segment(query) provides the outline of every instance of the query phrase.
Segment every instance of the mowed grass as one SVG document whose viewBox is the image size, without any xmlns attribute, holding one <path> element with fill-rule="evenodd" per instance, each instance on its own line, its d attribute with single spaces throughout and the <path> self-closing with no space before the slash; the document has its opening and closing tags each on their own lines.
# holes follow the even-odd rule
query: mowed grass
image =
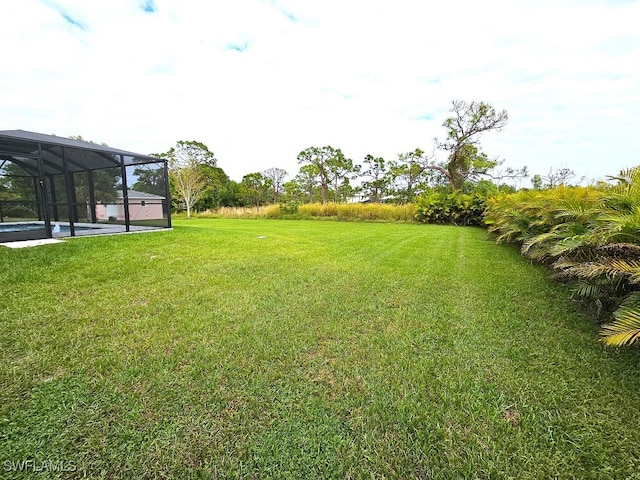
<svg viewBox="0 0 640 480">
<path fill-rule="evenodd" d="M 566 290 L 550 281 L 546 271 L 523 260 L 515 248 L 493 244 L 482 229 L 403 224 L 204 219 L 178 222 L 172 232 L 73 239 L 62 244 L 19 250 L 1 249 L 0 478 L 33 478 L 33 471 L 9 471 L 13 461 L 72 462 L 74 472 L 44 471 L 37 478 L 261 478 L 640 478 L 639 351 L 605 349 L 597 340 L 597 327 L 568 300 Z"/>
</svg>

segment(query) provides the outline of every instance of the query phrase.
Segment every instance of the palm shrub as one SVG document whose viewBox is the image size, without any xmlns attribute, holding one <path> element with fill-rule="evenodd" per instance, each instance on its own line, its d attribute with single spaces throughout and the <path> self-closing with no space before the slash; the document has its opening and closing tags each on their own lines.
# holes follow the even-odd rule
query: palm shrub
<svg viewBox="0 0 640 480">
<path fill-rule="evenodd" d="M 538 192 L 538 196 L 543 200 L 538 207 L 539 218 L 532 223 L 535 230 L 522 241 L 522 252 L 525 256 L 541 262 L 554 261 L 560 257 L 569 255 L 583 259 L 588 259 L 593 255 L 593 249 L 600 244 L 589 237 L 597 223 L 598 219 L 601 214 L 602 191 L 592 187 L 567 187 L 561 186 L 555 189 Z"/>
<path fill-rule="evenodd" d="M 486 199 L 486 209 L 484 213 L 484 221 L 489 231 L 496 235 L 496 240 L 500 243 L 513 243 L 522 244 L 529 239 L 541 235 L 550 233 L 554 228 L 566 222 L 561 206 L 567 207 L 593 204 L 599 194 L 594 187 L 567 187 L 561 186 L 551 190 L 522 190 L 512 194 L 500 194 Z M 538 241 L 545 240 L 539 237 Z"/>
<path fill-rule="evenodd" d="M 608 345 L 629 345 L 640 341 L 640 167 L 620 173 L 614 186 L 584 187 L 562 187 L 540 191 L 523 191 L 510 195 L 504 195 L 488 200 L 485 221 L 498 242 L 519 243 L 523 256 L 548 264 L 554 269 L 556 278 L 570 284 L 573 296 L 593 306 L 599 315 L 606 313 L 611 322 L 603 326 L 600 338 Z"/>
<path fill-rule="evenodd" d="M 638 287 L 640 283 L 640 245 L 629 243 L 608 243 L 595 249 L 590 260 L 576 260 L 568 256 L 560 257 L 553 265 L 557 272 L 557 278 L 572 281 L 574 296 L 587 300 L 591 300 L 599 311 L 612 312 L 613 321 L 602 328 L 601 333 L 602 340 L 608 345 L 627 345 L 640 340 L 640 292 Z"/>
</svg>

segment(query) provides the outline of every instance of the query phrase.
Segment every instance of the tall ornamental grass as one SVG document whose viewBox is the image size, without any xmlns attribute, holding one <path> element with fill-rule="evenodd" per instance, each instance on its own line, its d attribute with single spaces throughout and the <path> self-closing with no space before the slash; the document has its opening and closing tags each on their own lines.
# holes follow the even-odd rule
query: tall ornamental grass
<svg viewBox="0 0 640 480">
<path fill-rule="evenodd" d="M 325 204 L 317 203 L 311 203 L 298 206 L 298 215 L 302 218 L 312 218 L 316 217 L 333 218 L 340 220 L 373 220 L 396 222 L 411 222 L 415 220 L 415 205 L 411 204 L 406 204 L 400 205 L 380 203 L 329 203 Z"/>
<path fill-rule="evenodd" d="M 280 214 L 278 205 L 267 205 L 259 207 L 253 206 L 221 207 L 215 210 L 208 210 L 191 215 L 199 218 L 222 218 L 235 219 L 244 218 L 248 219 L 269 218 L 279 218 Z"/>
<path fill-rule="evenodd" d="M 415 205 L 411 204 L 400 205 L 376 203 L 365 204 L 359 203 L 346 204 L 342 203 L 312 203 L 299 205 L 281 204 L 275 204 L 258 207 L 221 207 L 215 210 L 209 210 L 191 215 L 200 218 L 235 218 L 256 219 L 260 218 L 267 219 L 311 219 L 315 218 L 324 219 L 331 219 L 345 221 L 376 221 L 399 222 L 415 222 Z"/>
</svg>

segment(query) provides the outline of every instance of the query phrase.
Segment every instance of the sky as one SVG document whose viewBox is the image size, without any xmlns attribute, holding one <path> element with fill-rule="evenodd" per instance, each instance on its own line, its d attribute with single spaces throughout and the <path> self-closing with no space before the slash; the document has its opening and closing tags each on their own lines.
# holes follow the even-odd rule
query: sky
<svg viewBox="0 0 640 480">
<path fill-rule="evenodd" d="M 510 115 L 504 131 L 487 133 L 480 141 L 486 155 L 503 160 L 505 168 L 527 166 L 530 174 L 547 174 L 551 168 L 569 168 L 588 183 L 640 164 L 637 142 L 640 120 L 640 1 L 628 0 L 420 0 L 1 0 L 2 12 L 0 79 L 0 130 L 19 129 L 61 136 L 81 135 L 87 139 L 143 154 L 166 152 L 180 140 L 195 140 L 207 145 L 227 174 L 238 182 L 244 175 L 275 167 L 285 169 L 293 177 L 298 171 L 297 154 L 310 146 L 339 148 L 357 164 L 368 154 L 390 160 L 417 148 L 431 152 L 434 138 L 444 138 L 443 124 L 454 100 L 486 102 Z"/>
</svg>

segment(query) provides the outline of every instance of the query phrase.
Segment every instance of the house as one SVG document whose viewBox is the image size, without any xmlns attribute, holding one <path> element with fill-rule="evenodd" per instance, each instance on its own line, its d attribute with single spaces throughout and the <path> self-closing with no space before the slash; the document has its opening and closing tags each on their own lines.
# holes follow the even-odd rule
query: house
<svg viewBox="0 0 640 480">
<path fill-rule="evenodd" d="M 153 220 L 163 219 L 163 205 L 165 197 L 148 193 L 131 190 L 127 190 L 130 221 Z M 98 221 L 125 221 L 125 215 L 123 191 L 119 190 L 117 192 L 117 203 L 97 203 L 95 209 L 96 217 Z"/>
</svg>

